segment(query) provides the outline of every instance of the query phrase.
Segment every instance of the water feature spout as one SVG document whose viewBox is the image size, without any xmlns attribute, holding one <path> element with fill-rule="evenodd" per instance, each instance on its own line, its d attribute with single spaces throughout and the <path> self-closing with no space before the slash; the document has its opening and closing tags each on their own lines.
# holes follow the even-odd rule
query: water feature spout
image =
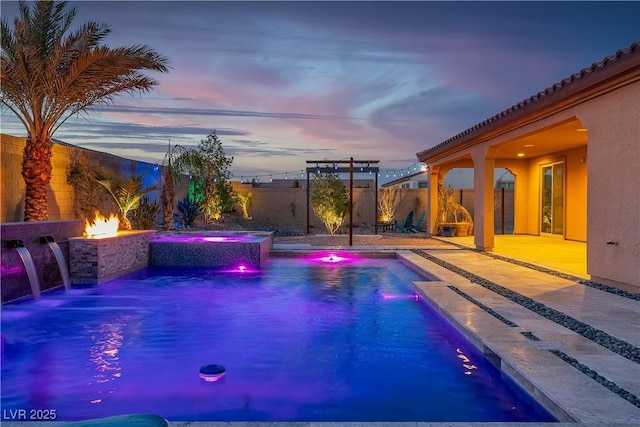
<svg viewBox="0 0 640 427">
<path fill-rule="evenodd" d="M 15 248 L 23 247 L 25 246 L 23 241 L 18 239 L 15 239 L 11 240 L 7 240 L 6 243 L 6 247 L 10 249 Z"/>
<path fill-rule="evenodd" d="M 32 294 L 34 299 L 40 299 L 41 290 L 39 281 L 34 262 L 29 251 L 25 246 L 23 241 L 18 239 L 6 240 L 6 247 L 12 249 L 16 249 L 23 263 L 31 286 Z"/>
<path fill-rule="evenodd" d="M 58 244 L 57 244 L 52 236 L 42 236 L 38 239 L 40 243 L 47 243 L 49 247 L 52 251 L 57 262 L 61 275 L 65 289 L 68 290 L 70 289 L 70 280 L 69 273 L 65 258 Z"/>
</svg>

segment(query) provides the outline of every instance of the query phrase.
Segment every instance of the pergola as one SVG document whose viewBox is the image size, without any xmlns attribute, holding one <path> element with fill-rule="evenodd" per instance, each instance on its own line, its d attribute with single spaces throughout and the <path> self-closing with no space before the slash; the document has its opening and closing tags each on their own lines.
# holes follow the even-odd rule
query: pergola
<svg viewBox="0 0 640 427">
<path fill-rule="evenodd" d="M 379 167 L 370 165 L 377 165 L 380 160 L 354 160 L 352 156 L 349 160 L 307 160 L 306 163 L 315 165 L 315 167 L 308 166 L 306 170 L 307 174 L 307 234 L 310 234 L 310 174 L 335 173 L 349 173 L 349 234 L 349 246 L 353 246 L 353 178 L 354 173 L 373 173 L 375 176 L 375 190 L 374 219 L 377 218 L 377 214 L 378 196 L 377 192 L 378 188 L 378 177 Z M 354 164 L 358 165 L 357 171 L 354 171 Z M 376 234 L 378 228 L 374 227 Z"/>
</svg>

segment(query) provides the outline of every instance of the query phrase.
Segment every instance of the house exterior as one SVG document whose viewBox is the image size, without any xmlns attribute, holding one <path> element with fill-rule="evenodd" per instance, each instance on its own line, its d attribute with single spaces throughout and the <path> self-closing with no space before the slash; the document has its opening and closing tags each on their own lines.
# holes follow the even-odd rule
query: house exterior
<svg viewBox="0 0 640 427">
<path fill-rule="evenodd" d="M 382 188 L 389 187 L 395 187 L 403 189 L 410 189 L 427 188 L 428 184 L 428 172 L 425 170 L 410 174 L 386 183 L 381 185 Z"/>
<path fill-rule="evenodd" d="M 469 167 L 474 169 L 474 244 L 477 249 L 490 251 L 494 249 L 494 168 L 507 168 L 514 176 L 514 233 L 538 236 L 549 236 L 586 243 L 587 272 L 594 281 L 640 289 L 640 43 L 633 43 L 630 47 L 623 49 L 453 137 L 433 147 L 417 153 L 418 160 L 429 165 L 428 216 L 432 234 L 437 212 L 437 182 L 452 168 Z"/>
</svg>

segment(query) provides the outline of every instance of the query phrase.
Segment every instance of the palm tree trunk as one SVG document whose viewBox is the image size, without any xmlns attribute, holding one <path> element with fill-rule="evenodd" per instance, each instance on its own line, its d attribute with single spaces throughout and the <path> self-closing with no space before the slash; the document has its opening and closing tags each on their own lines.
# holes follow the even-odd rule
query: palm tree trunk
<svg viewBox="0 0 640 427">
<path fill-rule="evenodd" d="M 163 230 L 174 230 L 174 220 L 173 215 L 175 194 L 174 190 L 171 161 L 169 162 L 167 168 L 164 185 L 162 191 L 163 213 Z"/>
<path fill-rule="evenodd" d="M 121 213 L 119 216 L 119 225 L 120 225 L 119 229 L 124 230 L 132 230 L 132 225 L 126 213 Z"/>
<path fill-rule="evenodd" d="M 42 221 L 48 219 L 47 188 L 52 176 L 52 166 L 51 162 L 52 152 L 52 143 L 50 138 L 46 139 L 38 138 L 35 141 L 28 135 L 23 153 L 22 168 L 22 175 L 26 185 L 24 216 L 24 221 Z"/>
</svg>

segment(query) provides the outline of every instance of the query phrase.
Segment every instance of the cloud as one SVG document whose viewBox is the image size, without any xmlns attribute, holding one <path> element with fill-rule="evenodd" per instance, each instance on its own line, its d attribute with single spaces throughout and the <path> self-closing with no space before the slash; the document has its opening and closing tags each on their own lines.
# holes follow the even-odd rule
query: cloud
<svg viewBox="0 0 640 427">
<path fill-rule="evenodd" d="M 370 122 L 374 127 L 405 140 L 420 142 L 426 146 L 435 145 L 452 133 L 462 130 L 456 128 L 460 122 L 454 118 L 461 116 L 467 118 L 470 122 L 481 119 L 486 108 L 486 102 L 478 94 L 445 87 L 438 87 L 418 92 L 389 103 L 374 111 L 370 117 Z"/>
<path fill-rule="evenodd" d="M 280 113 L 276 112 L 250 111 L 234 110 L 212 109 L 182 108 L 164 107 L 165 108 L 143 107 L 109 106 L 104 108 L 105 112 L 149 114 L 176 115 L 213 116 L 239 117 L 262 118 L 295 119 L 328 120 L 341 117 L 326 115 L 321 115 L 287 112 Z"/>
<path fill-rule="evenodd" d="M 140 1 L 122 2 L 71 2 L 78 10 L 77 23 L 93 20 L 110 24 L 113 31 L 105 41 L 111 46 L 147 44 L 169 58 L 172 69 L 166 74 L 151 73 L 159 84 L 141 97 L 118 96 L 114 104 L 82 117 L 69 119 L 55 134 L 56 139 L 140 157 L 162 159 L 167 142 L 193 146 L 215 128 L 229 154 L 235 156 L 233 170 L 294 170 L 310 158 L 374 157 L 382 161 L 381 168 L 397 168 L 415 162 L 415 153 L 441 142 L 639 39 L 640 2 L 585 2 L 522 2 L 298 2 Z M 2 131 L 25 134 L 15 119 L 2 114 Z M 2 0 L 2 15 L 10 21 L 17 11 L 17 2 Z"/>
<path fill-rule="evenodd" d="M 112 152 L 115 150 L 138 150 L 143 152 L 148 155 L 151 154 L 166 154 L 169 146 L 166 144 L 143 142 L 108 142 L 87 142 L 78 145 L 87 148 L 105 150 L 108 152 Z M 183 146 L 187 149 L 191 149 L 197 147 L 194 145 L 192 146 Z"/>
</svg>

